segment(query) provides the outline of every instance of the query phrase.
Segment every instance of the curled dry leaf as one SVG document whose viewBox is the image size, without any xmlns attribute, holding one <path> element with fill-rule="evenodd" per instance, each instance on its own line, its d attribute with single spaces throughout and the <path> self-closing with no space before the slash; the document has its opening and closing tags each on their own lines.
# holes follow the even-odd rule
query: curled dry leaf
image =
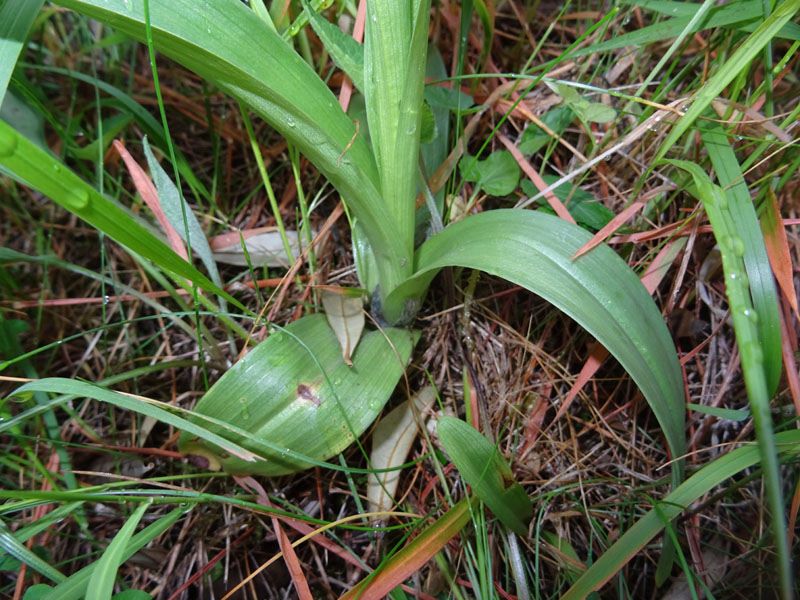
<svg viewBox="0 0 800 600">
<path fill-rule="evenodd" d="M 327 319 L 341 346 L 343 359 L 348 365 L 352 366 L 351 356 L 357 345 L 363 331 L 365 320 L 363 308 L 363 301 L 361 297 L 352 297 L 328 290 L 322 290 L 321 301 L 326 313 Z"/>
<path fill-rule="evenodd" d="M 372 452 L 370 458 L 372 468 L 376 470 L 388 469 L 400 466 L 405 462 L 411 447 L 418 433 L 418 427 L 410 401 L 405 401 L 383 417 L 377 425 L 372 437 Z M 371 512 L 390 510 L 394 502 L 394 495 L 398 487 L 400 470 L 371 473 L 368 478 L 367 496 Z M 433 387 L 427 386 L 411 398 L 423 419 L 422 426 L 427 419 L 423 411 L 435 401 L 436 395 Z"/>
</svg>

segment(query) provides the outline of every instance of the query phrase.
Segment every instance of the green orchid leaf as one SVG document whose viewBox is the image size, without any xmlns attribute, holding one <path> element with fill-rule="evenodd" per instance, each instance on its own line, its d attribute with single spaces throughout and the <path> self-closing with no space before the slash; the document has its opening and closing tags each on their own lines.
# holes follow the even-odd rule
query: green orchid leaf
<svg viewBox="0 0 800 600">
<path fill-rule="evenodd" d="M 363 90 L 364 64 L 364 57 L 363 46 L 356 41 L 353 37 L 346 34 L 338 27 L 314 11 L 307 0 L 303 0 L 304 11 L 308 16 L 310 24 L 330 54 L 337 66 L 347 74 L 359 90 Z"/>
<path fill-rule="evenodd" d="M 443 416 L 438 420 L 437 431 L 443 446 L 464 479 L 472 488 L 474 493 L 484 502 L 505 525 L 518 534 L 524 537 L 528 535 L 528 524 L 532 516 L 532 504 L 524 488 L 516 481 L 508 464 L 495 446 L 473 427 L 459 419 Z"/>
<path fill-rule="evenodd" d="M 450 226 L 419 247 L 415 259 L 416 275 L 395 292 L 401 294 L 421 293 L 443 266 L 458 266 L 479 269 L 522 286 L 544 298 L 573 318 L 593 335 L 617 358 L 642 391 L 662 428 L 673 458 L 681 457 L 685 452 L 684 422 L 685 418 L 684 390 L 675 347 L 658 309 L 639 279 L 621 258 L 607 246 L 601 245 L 574 261 L 570 257 L 591 238 L 591 234 L 579 227 L 556 217 L 539 212 L 507 209 L 490 211 L 471 216 Z M 678 460 L 673 463 L 673 485 L 682 481 L 683 463 Z"/>
<path fill-rule="evenodd" d="M 746 246 L 740 235 L 744 232 L 739 227 L 734 217 L 733 192 L 722 188 L 712 182 L 708 174 L 698 164 L 688 161 L 670 160 L 665 161 L 690 173 L 694 184 L 693 192 L 701 200 L 721 253 L 726 293 L 732 318 L 757 440 L 760 452 L 768 504 L 771 511 L 773 537 L 776 547 L 778 572 L 783 590 L 791 588 L 791 557 L 785 533 L 786 527 L 782 486 L 770 406 L 770 396 L 764 361 L 765 351 L 759 335 L 758 314 L 754 308 L 746 266 L 745 257 L 751 246 Z"/>
<path fill-rule="evenodd" d="M 195 413 L 221 421 L 235 423 L 249 434 L 244 436 L 219 426 L 202 423 L 209 430 L 247 449 L 259 452 L 267 461 L 246 461 L 230 454 L 188 432 L 182 433 L 179 446 L 182 453 L 196 456 L 198 464 L 220 468 L 235 475 L 253 473 L 272 476 L 298 471 L 314 465 L 290 453 L 295 451 L 314 459 L 324 460 L 342 451 L 373 422 L 389 398 L 402 374 L 415 342 L 415 336 L 407 330 L 391 329 L 369 332 L 363 335 L 351 358 L 353 365 L 349 367 L 343 359 L 341 348 L 324 315 L 316 314 L 301 318 L 285 328 L 272 334 L 225 373 L 195 406 Z M 263 440 L 286 451 L 265 453 L 262 446 L 253 440 Z"/>
<path fill-rule="evenodd" d="M 770 397 L 776 392 L 781 374 L 782 360 L 780 321 L 776 288 L 764 238 L 750 193 L 737 158 L 723 130 L 719 125 L 711 123 L 701 131 L 701 138 L 708 153 L 720 184 L 725 190 L 734 231 L 741 239 L 744 246 L 743 260 L 750 284 L 750 292 L 755 310 L 758 315 L 758 335 L 764 355 L 764 366 Z"/>
</svg>

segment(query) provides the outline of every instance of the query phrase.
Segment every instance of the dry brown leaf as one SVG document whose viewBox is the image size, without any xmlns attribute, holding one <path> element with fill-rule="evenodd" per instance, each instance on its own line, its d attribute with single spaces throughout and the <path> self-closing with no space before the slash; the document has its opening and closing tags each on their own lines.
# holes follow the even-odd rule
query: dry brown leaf
<svg viewBox="0 0 800 600">
<path fill-rule="evenodd" d="M 245 244 L 252 266 L 263 266 L 288 268 L 291 266 L 289 258 L 286 253 L 279 231 L 275 230 L 246 237 Z M 218 262 L 238 266 L 249 266 L 240 241 L 238 237 L 229 244 L 214 250 L 213 257 Z M 300 255 L 300 249 L 297 231 L 287 230 L 286 233 L 292 253 L 295 257 Z"/>
<path fill-rule="evenodd" d="M 351 297 L 329 290 L 323 290 L 321 297 L 322 304 L 325 310 L 327 319 L 341 346 L 343 358 L 348 365 L 353 366 L 350 358 L 361 336 L 365 323 L 365 318 L 363 308 L 363 300 L 359 297 Z"/>
<path fill-rule="evenodd" d="M 393 468 L 403 464 L 418 433 L 418 428 L 410 402 L 405 401 L 380 420 L 372 436 L 372 452 L 370 458 L 372 468 L 377 470 Z M 394 501 L 394 495 L 398 487 L 400 470 L 369 474 L 368 480 L 367 495 L 371 512 L 391 510 Z M 426 419 L 423 411 L 434 402 L 436 395 L 433 387 L 427 386 L 411 398 L 423 418 L 423 424 Z"/>
</svg>

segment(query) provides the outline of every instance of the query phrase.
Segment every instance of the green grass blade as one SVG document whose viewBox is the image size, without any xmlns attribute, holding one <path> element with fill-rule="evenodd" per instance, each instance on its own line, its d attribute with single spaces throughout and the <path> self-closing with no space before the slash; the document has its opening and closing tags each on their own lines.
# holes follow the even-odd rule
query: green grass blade
<svg viewBox="0 0 800 600">
<path fill-rule="evenodd" d="M 84 502 L 73 502 L 59 507 L 49 512 L 43 517 L 31 523 L 24 525 L 12 533 L 16 541 L 22 544 L 59 521 L 67 517 L 82 506 Z M 5 555 L 0 552 L 0 560 Z"/>
<path fill-rule="evenodd" d="M 128 248 L 175 274 L 193 281 L 203 289 L 221 296 L 243 310 L 243 305 L 212 282 L 193 266 L 182 259 L 167 246 L 138 224 L 135 220 L 79 177 L 56 158 L 19 134 L 7 123 L 0 121 L 0 164 L 9 170 L 22 183 L 36 189 L 62 206 Z"/>
<path fill-rule="evenodd" d="M 310 24 L 339 68 L 347 74 L 359 90 L 363 90 L 364 62 L 363 46 L 352 37 L 346 34 L 338 27 L 314 11 L 308 0 L 303 0 L 304 11 L 308 16 Z"/>
<path fill-rule="evenodd" d="M 539 212 L 515 210 L 494 210 L 471 216 L 450 226 L 421 246 L 415 258 L 416 276 L 405 285 L 424 289 L 439 269 L 446 266 L 461 266 L 479 269 L 514 282 L 541 296 L 569 315 L 596 337 L 619 361 L 640 388 L 659 422 L 674 458 L 681 457 L 685 452 L 684 424 L 685 412 L 683 384 L 675 348 L 669 333 L 654 302 L 635 274 L 609 247 L 601 245 L 573 262 L 570 258 L 591 236 L 588 232 L 559 218 Z M 682 479 L 682 461 L 676 461 L 673 467 L 673 483 L 676 487 Z"/>
<path fill-rule="evenodd" d="M 779 465 L 770 409 L 770 397 L 765 374 L 764 355 L 758 333 L 758 316 L 752 305 L 749 287 L 743 258 L 745 247 L 734 222 L 726 193 L 718 186 L 712 183 L 708 175 L 700 166 L 693 162 L 672 160 L 667 162 L 690 173 L 694 181 L 697 195 L 702 202 L 720 249 L 728 299 L 741 359 L 742 367 L 762 464 L 769 508 L 771 513 L 773 537 L 777 553 L 779 579 L 783 598 L 790 598 L 792 582 L 791 560 L 786 534 L 786 523 Z"/>
<path fill-rule="evenodd" d="M 5 523 L 0 520 L 0 549 L 52 581 L 58 583 L 65 581 L 67 577 L 21 543 L 9 530 Z"/>
<path fill-rule="evenodd" d="M 12 0 L 6 0 L 0 3 L 0 103 L 1 105 L 9 82 L 17 61 L 27 37 L 28 33 L 44 3 L 43 0 L 27 0 L 23 2 L 16 2 Z"/>
<path fill-rule="evenodd" d="M 506 526 L 521 536 L 526 537 L 528 533 L 528 524 L 532 516 L 532 504 L 524 488 L 514 480 L 513 474 L 508 464 L 495 446 L 472 426 L 457 418 L 443 416 L 438 420 L 437 431 L 443 446 L 464 479 L 472 488 L 474 493 L 482 500 Z"/>
<path fill-rule="evenodd" d="M 700 4 L 684 2 L 680 3 L 684 8 L 680 11 L 671 12 L 671 7 L 668 14 L 675 17 L 612 38 L 577 51 L 571 56 L 579 56 L 619 49 L 627 46 L 639 47 L 679 36 L 682 32 L 693 33 L 698 31 L 723 27 L 736 27 L 743 26 L 763 17 L 763 4 L 756 1 L 730 2 L 712 9 L 708 18 L 687 29 Z M 792 30 L 783 31 L 784 21 L 770 37 L 781 35 L 791 36 Z"/>
<path fill-rule="evenodd" d="M 155 118 L 152 114 L 127 93 L 108 83 L 92 76 L 68 69 L 26 63 L 22 63 L 25 69 L 36 70 L 65 76 L 89 84 L 115 99 L 109 105 L 123 113 L 127 112 L 135 118 L 137 124 L 153 143 L 166 151 L 168 145 L 162 125 Z M 180 149 L 174 148 L 179 171 L 181 175 L 195 192 L 207 200 L 211 199 L 210 194 L 204 185 L 197 178 Z"/>
<path fill-rule="evenodd" d="M 777 6 L 775 10 L 739 47 L 709 80 L 702 87 L 692 98 L 690 107 L 673 127 L 650 164 L 654 164 L 664 157 L 683 134 L 707 108 L 710 104 L 739 73 L 743 69 L 748 68 L 751 62 L 764 47 L 792 17 L 800 7 L 800 0 L 787 0 Z"/>
<path fill-rule="evenodd" d="M 764 357 L 763 363 L 766 375 L 768 391 L 771 397 L 775 392 L 780 379 L 782 362 L 780 322 L 775 284 L 762 232 L 755 209 L 738 161 L 726 135 L 717 124 L 701 131 L 701 137 L 716 172 L 719 183 L 725 190 L 734 230 L 744 244 L 744 263 L 749 281 L 753 305 L 758 316 L 758 332 Z"/>
<path fill-rule="evenodd" d="M 121 562 L 128 560 L 142 548 L 167 530 L 182 516 L 187 512 L 187 508 L 176 508 L 142 530 L 127 541 L 124 551 L 121 555 Z M 48 594 L 42 600 L 79 600 L 84 597 L 89 581 L 98 563 L 95 562 L 82 569 L 57 586 Z"/>
<path fill-rule="evenodd" d="M 41 391 L 73 396 L 91 398 L 101 401 L 154 418 L 159 421 L 193 433 L 221 447 L 233 454 L 237 454 L 247 460 L 254 461 L 259 458 L 251 452 L 215 434 L 209 432 L 204 428 L 159 407 L 162 403 L 131 396 L 112 391 L 86 382 L 60 378 L 45 378 L 25 384 L 16 390 L 12 395 L 17 395 L 32 391 Z M 168 405 L 163 405 L 171 409 L 175 408 Z"/>
<path fill-rule="evenodd" d="M 660 502 L 658 507 L 647 512 L 590 566 L 570 589 L 562 596 L 562 600 L 577 600 L 585 597 L 594 590 L 598 589 L 625 565 L 628 561 L 663 529 L 666 523 L 678 516 L 686 507 L 711 490 L 739 472 L 758 463 L 760 455 L 757 447 L 751 445 L 736 449 L 702 468 Z M 794 430 L 777 434 L 776 439 L 781 454 L 787 456 L 800 452 L 800 431 Z"/>
<path fill-rule="evenodd" d="M 88 582 L 85 600 L 105 600 L 111 597 L 118 569 L 124 561 L 124 557 L 129 543 L 139 522 L 147 509 L 152 505 L 146 502 L 138 506 L 122 527 L 97 561 Z"/>
<path fill-rule="evenodd" d="M 737 21 L 731 24 L 725 23 L 720 24 L 721 27 L 733 27 L 739 31 L 752 32 L 757 26 L 755 20 L 764 17 L 764 4 L 755 0 L 741 1 L 725 4 L 717 9 L 720 15 L 739 13 L 739 19 L 743 14 L 746 18 L 742 21 Z M 670 17 L 693 17 L 697 9 L 698 4 L 691 2 L 664 0 L 622 0 L 624 4 L 630 4 L 660 13 Z M 775 36 L 790 40 L 800 40 L 800 27 L 793 23 L 786 23 Z"/>
</svg>

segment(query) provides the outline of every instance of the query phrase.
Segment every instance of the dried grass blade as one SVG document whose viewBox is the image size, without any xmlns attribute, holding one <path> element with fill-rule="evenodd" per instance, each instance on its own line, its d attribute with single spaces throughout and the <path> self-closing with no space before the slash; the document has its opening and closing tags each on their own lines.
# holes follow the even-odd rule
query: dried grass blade
<svg viewBox="0 0 800 600">
<path fill-rule="evenodd" d="M 766 200 L 763 204 L 764 208 L 760 222 L 769 259 L 775 277 L 781 289 L 792 310 L 799 319 L 798 304 L 794 283 L 793 268 L 786 232 L 780 214 L 780 209 L 774 191 L 768 187 Z"/>
<path fill-rule="evenodd" d="M 468 523 L 475 500 L 464 498 L 401 550 L 385 562 L 382 568 L 357 584 L 338 600 L 346 600 L 382 598 L 416 572 Z"/>
<path fill-rule="evenodd" d="M 143 200 L 156 218 L 164 231 L 171 247 L 182 258 L 188 261 L 188 254 L 179 234 L 170 222 L 161 206 L 155 185 L 119 140 L 114 140 L 113 145 L 116 150 L 126 165 L 136 188 Z"/>
</svg>

